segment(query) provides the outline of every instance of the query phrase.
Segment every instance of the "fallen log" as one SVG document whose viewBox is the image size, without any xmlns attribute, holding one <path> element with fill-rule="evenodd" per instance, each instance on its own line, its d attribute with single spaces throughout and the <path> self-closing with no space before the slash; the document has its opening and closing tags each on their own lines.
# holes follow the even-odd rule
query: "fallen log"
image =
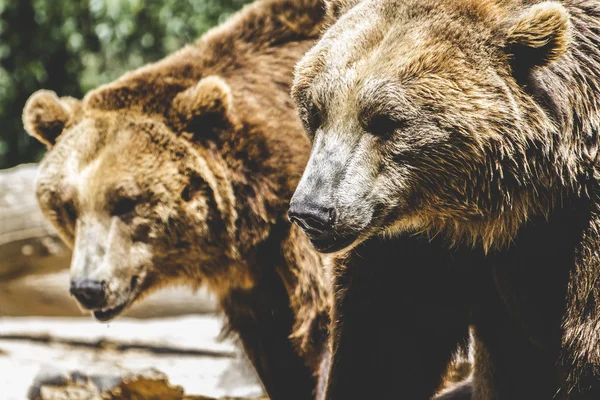
<svg viewBox="0 0 600 400">
<path fill-rule="evenodd" d="M 34 189 L 34 183 L 38 167 L 34 164 L 26 164 L 11 169 L 0 171 L 0 281 L 15 279 L 33 274 L 43 274 L 60 271 L 69 265 L 71 253 L 58 237 L 52 226 L 44 219 L 36 201 Z"/>
</svg>

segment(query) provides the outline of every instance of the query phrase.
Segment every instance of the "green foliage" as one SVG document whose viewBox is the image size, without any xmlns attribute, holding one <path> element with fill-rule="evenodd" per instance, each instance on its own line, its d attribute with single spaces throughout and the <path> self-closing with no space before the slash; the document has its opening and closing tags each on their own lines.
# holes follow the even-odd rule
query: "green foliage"
<svg viewBox="0 0 600 400">
<path fill-rule="evenodd" d="M 43 147 L 24 133 L 21 120 L 22 109 L 27 98 L 35 91 L 42 88 L 56 91 L 61 96 L 67 95 L 81 98 L 87 91 L 116 78 L 126 71 L 156 60 L 194 40 L 211 27 L 225 19 L 249 0 L 180 0 L 158 1 L 131 0 L 0 0 L 0 169 L 26 162 L 37 161 L 43 152 Z"/>
</svg>

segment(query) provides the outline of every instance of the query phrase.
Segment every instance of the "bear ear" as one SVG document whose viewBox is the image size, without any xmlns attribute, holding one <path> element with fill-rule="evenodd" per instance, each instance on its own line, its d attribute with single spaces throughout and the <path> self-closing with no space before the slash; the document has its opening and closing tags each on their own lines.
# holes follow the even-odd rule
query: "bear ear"
<svg viewBox="0 0 600 400">
<path fill-rule="evenodd" d="M 23 113 L 23 123 L 26 131 L 48 147 L 52 147 L 69 121 L 75 114 L 80 107 L 80 101 L 69 97 L 59 98 L 53 91 L 41 90 L 34 93 L 28 100 L 25 105 Z"/>
<path fill-rule="evenodd" d="M 509 29 L 507 40 L 509 51 L 513 57 L 514 65 L 520 69 L 548 65 L 566 53 L 571 40 L 569 24 L 569 13 L 562 5 L 556 2 L 551 1 L 537 4 L 526 10 L 512 25 Z"/>
<path fill-rule="evenodd" d="M 232 93 L 230 87 L 222 78 L 215 76 L 209 76 L 202 79 L 194 86 L 178 94 L 173 101 L 169 117 L 172 125 L 178 131 L 184 131 L 196 134 L 201 134 L 218 130 L 227 127 L 232 121 Z"/>
</svg>

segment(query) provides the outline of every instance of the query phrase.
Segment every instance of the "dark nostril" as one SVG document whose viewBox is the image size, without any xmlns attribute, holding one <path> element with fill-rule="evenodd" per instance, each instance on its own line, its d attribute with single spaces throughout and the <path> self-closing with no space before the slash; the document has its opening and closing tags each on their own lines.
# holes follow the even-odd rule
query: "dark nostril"
<svg viewBox="0 0 600 400">
<path fill-rule="evenodd" d="M 98 309 L 106 305 L 105 281 L 98 281 L 86 279 L 76 279 L 71 282 L 70 292 L 79 302 L 84 307 L 90 309 Z"/>
<path fill-rule="evenodd" d="M 321 235 L 329 233 L 335 225 L 336 217 L 336 212 L 334 208 L 322 207 L 311 204 L 293 204 L 288 211 L 288 216 L 291 222 L 295 223 L 310 235 Z"/>
</svg>

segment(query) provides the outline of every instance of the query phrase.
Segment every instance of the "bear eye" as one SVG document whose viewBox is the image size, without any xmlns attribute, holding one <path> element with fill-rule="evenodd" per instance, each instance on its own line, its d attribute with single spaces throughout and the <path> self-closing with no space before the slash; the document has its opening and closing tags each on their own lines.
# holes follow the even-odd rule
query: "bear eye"
<svg viewBox="0 0 600 400">
<path fill-rule="evenodd" d="M 74 222 L 78 219 L 78 214 L 75 206 L 73 202 L 69 201 L 64 204 L 64 211 L 69 221 Z"/>
<path fill-rule="evenodd" d="M 313 102 L 309 107 L 306 112 L 307 125 L 308 129 L 311 133 L 315 132 L 322 124 L 322 115 L 320 111 L 316 105 Z"/>
<path fill-rule="evenodd" d="M 189 202 L 193 199 L 200 195 L 208 196 L 208 192 L 211 190 L 207 182 L 203 178 L 198 177 L 191 178 L 189 183 L 184 189 L 181 194 L 181 197 L 185 203 Z"/>
<path fill-rule="evenodd" d="M 388 138 L 397 130 L 401 128 L 405 125 L 405 121 L 394 118 L 388 115 L 375 115 L 368 120 L 364 126 L 365 130 L 371 133 L 376 136 L 384 138 Z"/>
<path fill-rule="evenodd" d="M 114 216 L 125 216 L 132 213 L 135 209 L 136 205 L 136 200 L 129 198 L 120 198 L 114 205 L 111 214 Z"/>
</svg>

